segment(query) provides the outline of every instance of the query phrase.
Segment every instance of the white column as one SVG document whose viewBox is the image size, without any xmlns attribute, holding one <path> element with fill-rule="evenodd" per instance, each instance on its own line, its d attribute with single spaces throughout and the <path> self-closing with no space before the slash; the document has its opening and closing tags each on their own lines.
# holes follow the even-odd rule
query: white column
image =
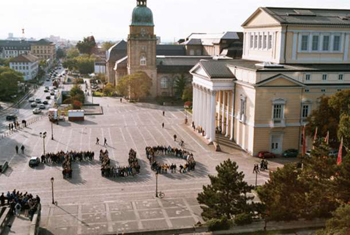
<svg viewBox="0 0 350 235">
<path fill-rule="evenodd" d="M 219 91 L 218 94 L 218 105 L 219 103 L 218 108 L 218 113 L 217 126 L 218 128 L 221 124 L 221 118 L 220 120 L 221 116 L 220 112 L 221 108 L 221 91 Z"/>
<path fill-rule="evenodd" d="M 198 100 L 197 93 L 198 93 L 197 86 L 196 84 L 193 84 L 193 111 L 192 120 L 195 124 L 196 125 L 197 125 L 198 109 L 198 103 L 197 105 Z"/>
<path fill-rule="evenodd" d="M 198 121 L 197 126 L 202 126 L 202 118 L 203 120 L 202 113 L 203 108 L 202 105 L 202 100 L 203 94 L 202 96 L 202 91 L 201 87 L 198 87 L 198 98 L 199 96 L 198 103 Z"/>
<path fill-rule="evenodd" d="M 211 101 L 210 106 L 211 108 L 210 121 L 211 119 L 210 124 L 210 142 L 216 141 L 215 140 L 215 123 L 216 105 L 216 91 L 212 91 L 211 94 Z"/>
<path fill-rule="evenodd" d="M 226 93 L 227 92 L 223 91 L 222 110 L 221 125 L 221 129 L 223 134 L 225 131 L 224 126 L 225 122 L 224 124 L 225 111 L 225 107 L 226 105 L 225 103 L 226 99 L 225 95 L 226 97 Z"/>
<path fill-rule="evenodd" d="M 234 94 L 235 94 L 233 90 L 232 92 L 231 99 L 231 125 L 230 136 L 230 140 L 234 140 L 234 121 L 235 117 L 234 104 L 235 101 L 234 97 L 235 99 Z"/>
<path fill-rule="evenodd" d="M 226 118 L 226 129 L 225 133 L 226 135 L 224 136 L 228 137 L 229 135 L 229 114 L 230 98 L 230 93 L 231 92 L 227 91 L 227 103 Z"/>
<path fill-rule="evenodd" d="M 202 96 L 203 94 L 202 101 L 202 108 L 203 106 L 202 115 L 202 127 L 204 130 L 206 135 L 207 130 L 206 129 L 206 115 L 207 111 L 206 98 L 206 91 L 204 87 L 202 90 Z"/>
<path fill-rule="evenodd" d="M 209 139 L 210 139 L 211 129 L 211 103 L 210 105 L 211 101 L 211 91 L 209 90 L 207 90 L 206 97 L 207 98 L 206 101 L 207 106 L 206 119 L 207 120 L 206 125 L 206 138 Z"/>
</svg>

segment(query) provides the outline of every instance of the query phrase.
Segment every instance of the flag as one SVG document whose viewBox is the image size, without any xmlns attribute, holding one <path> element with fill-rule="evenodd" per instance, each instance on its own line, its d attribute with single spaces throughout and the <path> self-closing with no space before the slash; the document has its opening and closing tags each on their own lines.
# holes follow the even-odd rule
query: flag
<svg viewBox="0 0 350 235">
<path fill-rule="evenodd" d="M 303 133 L 303 144 L 302 155 L 304 156 L 306 153 L 306 135 L 305 134 L 306 130 L 306 126 L 304 124 Z"/>
<path fill-rule="evenodd" d="M 316 127 L 313 141 L 313 150 L 315 148 L 314 144 L 315 144 L 317 137 L 318 127 Z"/>
<path fill-rule="evenodd" d="M 329 144 L 329 131 L 327 131 L 327 134 L 325 140 L 326 143 Z"/>
<path fill-rule="evenodd" d="M 342 161 L 342 154 L 343 142 L 343 138 L 342 136 L 341 142 L 339 148 L 337 161 L 337 165 L 341 165 Z"/>
</svg>

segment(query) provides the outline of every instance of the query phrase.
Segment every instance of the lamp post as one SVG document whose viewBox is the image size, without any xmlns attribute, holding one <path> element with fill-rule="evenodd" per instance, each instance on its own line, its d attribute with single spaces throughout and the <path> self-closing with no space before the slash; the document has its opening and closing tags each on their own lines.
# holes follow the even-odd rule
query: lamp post
<svg viewBox="0 0 350 235">
<path fill-rule="evenodd" d="M 158 197 L 158 170 L 157 168 L 156 177 L 156 197 Z"/>
<path fill-rule="evenodd" d="M 53 122 L 51 120 L 51 140 L 54 140 L 53 133 Z"/>
<path fill-rule="evenodd" d="M 54 181 L 54 177 L 51 178 L 52 192 L 52 204 L 55 204 L 54 199 L 54 189 L 53 185 Z"/>
<path fill-rule="evenodd" d="M 41 132 L 40 131 L 40 136 L 43 140 L 43 153 L 45 156 L 45 142 L 46 134 L 48 133 L 44 132 L 43 133 Z"/>
</svg>

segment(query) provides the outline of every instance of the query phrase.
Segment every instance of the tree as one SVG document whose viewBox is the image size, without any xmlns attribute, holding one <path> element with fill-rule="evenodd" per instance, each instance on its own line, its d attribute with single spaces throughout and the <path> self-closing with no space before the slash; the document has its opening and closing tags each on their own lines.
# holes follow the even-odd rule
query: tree
<svg viewBox="0 0 350 235">
<path fill-rule="evenodd" d="M 80 101 L 76 100 L 74 100 L 72 104 L 73 109 L 81 109 L 82 105 L 82 103 Z"/>
<path fill-rule="evenodd" d="M 96 46 L 96 44 L 95 40 L 93 36 L 91 36 L 84 38 L 83 41 L 79 41 L 76 46 L 80 53 L 83 54 L 87 54 L 91 55 L 93 50 Z"/>
<path fill-rule="evenodd" d="M 74 59 L 70 59 L 72 58 L 64 60 L 62 64 L 64 68 L 66 68 L 70 70 L 73 70 L 77 68 L 77 61 Z"/>
<path fill-rule="evenodd" d="M 114 86 L 110 83 L 108 83 L 103 89 L 103 93 L 107 96 L 111 96 L 115 90 Z"/>
<path fill-rule="evenodd" d="M 94 57 L 93 57 L 86 55 L 81 55 L 75 59 L 76 61 L 76 67 L 81 74 L 86 74 L 93 73 L 94 71 L 94 61 L 95 61 Z"/>
<path fill-rule="evenodd" d="M 65 57 L 66 57 L 66 53 L 65 52 L 62 48 L 58 48 L 56 52 L 56 57 L 57 59 L 61 59 Z"/>
<path fill-rule="evenodd" d="M 0 66 L 5 66 L 9 67 L 9 63 L 11 59 L 4 59 L 0 58 Z"/>
<path fill-rule="evenodd" d="M 73 86 L 70 91 L 70 96 L 72 100 L 77 100 L 81 102 L 82 103 L 84 103 L 85 96 L 83 91 L 80 86 L 80 85 L 77 84 Z"/>
<path fill-rule="evenodd" d="M 104 83 L 108 80 L 107 79 L 105 74 L 100 74 L 100 73 L 96 75 L 95 79 L 99 80 L 100 81 L 102 82 L 100 83 Z"/>
<path fill-rule="evenodd" d="M 192 103 L 193 97 L 193 89 L 192 85 L 188 84 L 184 90 L 183 92 L 182 99 L 184 102 L 189 101 L 191 101 Z"/>
<path fill-rule="evenodd" d="M 74 58 L 79 56 L 79 50 L 76 48 L 71 48 L 67 50 L 67 58 Z"/>
<path fill-rule="evenodd" d="M 101 50 L 108 51 L 114 44 L 114 43 L 110 41 L 106 41 L 108 42 L 104 42 L 101 47 L 103 49 Z"/>
<path fill-rule="evenodd" d="M 6 101 L 11 100 L 11 96 L 16 95 L 18 92 L 18 86 L 19 82 L 23 82 L 23 76 L 22 74 L 11 69 L 7 67 L 0 67 L 0 100 L 2 100 Z"/>
<path fill-rule="evenodd" d="M 317 232 L 316 235 L 343 235 L 350 234 L 350 204 L 342 204 L 342 205 L 338 207 L 336 211 L 333 214 L 333 218 L 332 218 L 326 222 L 326 228 L 323 230 Z"/>
<path fill-rule="evenodd" d="M 144 72 L 136 72 L 136 73 L 128 75 L 125 76 L 121 78 L 117 85 L 117 92 L 122 95 L 125 96 L 129 96 L 129 98 L 134 100 L 138 100 L 145 97 L 149 94 L 150 89 L 152 86 L 152 79 Z"/>
<path fill-rule="evenodd" d="M 206 220 L 225 217 L 229 219 L 236 215 L 244 213 L 250 213 L 252 210 L 252 206 L 249 202 L 255 197 L 246 195 L 253 189 L 253 186 L 248 185 L 244 180 L 244 176 L 243 172 L 238 172 L 238 165 L 234 162 L 228 159 L 216 167 L 216 171 L 218 172 L 217 176 L 209 175 L 209 177 L 211 184 L 207 186 L 203 186 L 203 192 L 199 193 L 197 199 L 200 204 L 203 211 L 201 216 Z"/>
<path fill-rule="evenodd" d="M 175 89 L 175 93 L 176 97 L 182 98 L 183 94 L 184 91 L 188 83 L 188 81 L 185 77 L 184 74 L 180 74 L 182 75 L 176 79 L 175 82 L 174 87 Z"/>
</svg>

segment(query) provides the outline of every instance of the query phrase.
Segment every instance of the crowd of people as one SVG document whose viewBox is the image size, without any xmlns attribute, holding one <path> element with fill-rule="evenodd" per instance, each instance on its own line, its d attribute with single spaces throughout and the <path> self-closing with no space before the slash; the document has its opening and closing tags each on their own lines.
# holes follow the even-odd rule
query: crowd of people
<svg viewBox="0 0 350 235">
<path fill-rule="evenodd" d="M 37 194 L 35 198 L 32 194 L 28 194 L 27 192 L 24 193 L 17 191 L 14 189 L 11 194 L 8 190 L 6 197 L 4 193 L 1 194 L 0 199 L 1 205 L 9 205 L 11 210 L 16 216 L 20 216 L 22 212 L 24 212 L 24 216 L 29 218 L 31 221 L 33 217 L 35 212 L 39 209 L 40 209 L 40 198 Z"/>
<path fill-rule="evenodd" d="M 151 169 L 159 173 L 169 173 L 167 172 L 176 173 L 177 171 L 177 165 L 172 163 L 173 164 L 161 164 L 156 161 L 156 156 L 166 156 L 168 155 L 178 157 L 183 159 L 187 161 L 184 165 L 180 164 L 179 167 L 179 172 L 181 173 L 185 173 L 192 170 L 195 170 L 196 163 L 194 159 L 193 154 L 183 149 L 176 148 L 169 146 L 168 147 L 164 146 L 155 146 L 153 147 L 146 147 L 145 149 L 147 158 L 149 161 L 151 165 Z"/>
<path fill-rule="evenodd" d="M 113 178 L 120 177 L 134 176 L 139 173 L 140 173 L 140 166 L 137 157 L 137 152 L 132 149 L 131 148 L 129 152 L 129 156 L 128 160 L 129 166 L 111 166 L 110 164 L 111 162 L 108 155 L 108 150 L 103 151 L 102 149 L 100 152 L 101 172 L 101 176 Z"/>
<path fill-rule="evenodd" d="M 45 153 L 47 154 L 41 156 L 41 162 L 44 163 L 55 163 L 57 164 L 62 163 L 68 156 L 71 160 L 72 161 L 92 161 L 94 158 L 94 152 L 90 151 L 83 151 L 79 152 L 73 151 L 65 152 L 61 151 L 57 153 Z"/>
</svg>

